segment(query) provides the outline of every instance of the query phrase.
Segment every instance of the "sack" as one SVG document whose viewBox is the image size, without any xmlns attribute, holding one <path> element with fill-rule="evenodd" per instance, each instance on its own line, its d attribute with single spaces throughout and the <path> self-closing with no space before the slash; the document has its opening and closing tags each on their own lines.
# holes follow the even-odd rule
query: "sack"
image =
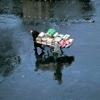
<svg viewBox="0 0 100 100">
<path fill-rule="evenodd" d="M 63 35 L 65 36 L 62 38 L 66 40 L 70 38 L 70 35 L 66 34 L 67 35 Z"/>
<path fill-rule="evenodd" d="M 73 39 L 69 39 L 66 43 L 66 46 L 64 47 L 68 47 L 67 48 L 71 46 L 73 43 Z"/>
<path fill-rule="evenodd" d="M 47 40 L 47 45 L 52 45 L 53 41 L 53 39 L 49 38 Z"/>
<path fill-rule="evenodd" d="M 58 38 L 59 37 L 63 38 L 65 36 L 62 34 L 58 34 Z"/>
<path fill-rule="evenodd" d="M 55 35 L 56 30 L 54 29 L 49 29 L 47 32 L 47 34 L 50 34 L 50 37 L 53 37 L 54 33 Z"/>
<path fill-rule="evenodd" d="M 41 41 L 43 39 L 39 37 L 38 38 L 37 36 L 36 41 Z"/>
<path fill-rule="evenodd" d="M 53 36 L 54 38 L 58 36 L 59 35 L 57 31 Z"/>
<path fill-rule="evenodd" d="M 35 42 L 41 44 L 43 42 L 39 41 L 37 41 Z"/>
<path fill-rule="evenodd" d="M 53 40 L 55 40 L 55 42 L 57 42 L 61 41 L 62 38 L 61 37 L 57 37 Z"/>
<path fill-rule="evenodd" d="M 64 39 L 63 41 L 62 39 L 59 43 L 59 45 L 63 47 L 65 43 Z"/>
<path fill-rule="evenodd" d="M 42 42 L 47 42 L 47 38 L 45 37 L 43 37 L 42 40 Z"/>
<path fill-rule="evenodd" d="M 41 33 L 37 36 L 42 38 L 44 35 L 45 37 L 45 33 L 43 32 L 39 32 Z"/>
<path fill-rule="evenodd" d="M 45 34 L 50 38 L 53 36 L 50 34 Z"/>
</svg>

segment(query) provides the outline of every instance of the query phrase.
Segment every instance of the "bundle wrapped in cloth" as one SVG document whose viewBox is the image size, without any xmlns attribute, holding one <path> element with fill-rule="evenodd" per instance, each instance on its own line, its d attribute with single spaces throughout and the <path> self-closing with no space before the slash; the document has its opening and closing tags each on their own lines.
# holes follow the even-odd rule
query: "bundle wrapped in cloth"
<svg viewBox="0 0 100 100">
<path fill-rule="evenodd" d="M 47 45 L 47 37 L 43 37 L 42 40 L 42 44 Z"/>
<path fill-rule="evenodd" d="M 63 47 L 67 44 L 65 44 L 65 40 L 63 39 L 59 42 L 59 46 Z"/>
<path fill-rule="evenodd" d="M 59 34 L 57 31 L 53 36 L 54 38 L 58 36 Z"/>
<path fill-rule="evenodd" d="M 37 36 L 41 38 L 45 36 L 45 33 L 43 32 L 39 32 L 41 33 Z"/>
<path fill-rule="evenodd" d="M 42 44 L 42 42 L 40 41 L 36 41 L 36 43 Z"/>
<path fill-rule="evenodd" d="M 52 45 L 53 43 L 53 38 L 47 38 L 47 45 Z"/>
<path fill-rule="evenodd" d="M 41 37 L 37 37 L 36 39 L 36 43 L 37 43 L 41 44 L 42 42 L 42 38 Z"/>
<path fill-rule="evenodd" d="M 57 31 L 54 35 L 54 41 L 56 42 L 60 42 L 64 36 L 63 34 L 58 34 L 58 33 Z"/>
<path fill-rule="evenodd" d="M 46 34 L 48 37 L 53 38 L 53 36 L 56 32 L 56 30 L 54 29 L 49 29 Z"/>
<path fill-rule="evenodd" d="M 42 38 L 41 37 L 37 37 L 36 40 L 37 41 L 42 41 Z"/>
<path fill-rule="evenodd" d="M 70 38 L 70 36 L 71 35 L 67 34 L 63 36 L 63 39 L 66 40 Z"/>
<path fill-rule="evenodd" d="M 46 42 L 43 42 L 43 41 L 45 34 L 44 32 L 40 32 L 40 33 L 36 39 L 36 42 L 40 44 L 45 44 L 46 46 Z"/>
<path fill-rule="evenodd" d="M 41 44 L 46 45 L 47 45 L 47 42 L 43 42 L 43 40 Z"/>
<path fill-rule="evenodd" d="M 42 40 L 42 42 L 47 42 L 47 37 L 43 37 Z"/>
<path fill-rule="evenodd" d="M 57 42 L 61 41 L 62 38 L 61 37 L 57 37 L 53 39 L 55 40 L 53 41 Z"/>
<path fill-rule="evenodd" d="M 65 40 L 67 39 L 63 39 L 59 42 L 59 46 L 64 47 L 68 47 L 72 45 L 73 41 L 73 39 L 69 39 Z"/>
<path fill-rule="evenodd" d="M 67 42 L 65 47 L 67 48 L 71 46 L 73 43 L 73 39 L 69 39 L 69 41 Z"/>
<path fill-rule="evenodd" d="M 63 38 L 65 36 L 62 34 L 58 34 L 58 37 Z"/>
</svg>

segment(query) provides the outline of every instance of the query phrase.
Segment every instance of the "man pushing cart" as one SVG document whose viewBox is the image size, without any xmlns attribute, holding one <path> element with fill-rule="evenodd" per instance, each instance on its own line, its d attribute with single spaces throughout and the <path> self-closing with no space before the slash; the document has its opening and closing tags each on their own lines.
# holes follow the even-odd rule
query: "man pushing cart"
<svg viewBox="0 0 100 100">
<path fill-rule="evenodd" d="M 35 36 L 35 41 L 34 42 L 38 44 L 50 47 L 51 50 L 53 48 L 52 52 L 54 53 L 58 53 L 58 55 L 60 55 L 62 51 L 62 48 L 69 48 L 73 43 L 73 39 L 69 37 L 71 36 L 68 34 L 62 35 L 64 34 L 60 34 L 54 29 L 49 29 L 46 33 L 44 32 L 40 32 L 37 36 L 36 38 Z M 44 49 L 40 47 L 42 50 Z"/>
</svg>

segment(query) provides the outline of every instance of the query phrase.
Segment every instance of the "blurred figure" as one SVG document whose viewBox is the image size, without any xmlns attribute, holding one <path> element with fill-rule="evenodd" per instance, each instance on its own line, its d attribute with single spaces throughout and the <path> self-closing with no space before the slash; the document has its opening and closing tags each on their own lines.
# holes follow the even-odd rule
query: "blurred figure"
<svg viewBox="0 0 100 100">
<path fill-rule="evenodd" d="M 58 58 L 56 60 L 57 65 L 56 63 L 56 69 L 54 74 L 55 80 L 58 80 L 58 84 L 61 84 L 62 82 L 62 71 L 61 73 L 63 66 L 62 62 L 61 64 L 61 60 L 62 59 Z"/>
<path fill-rule="evenodd" d="M 61 56 L 61 49 L 58 43 L 59 42 L 55 42 L 54 46 L 54 50 L 52 51 L 53 53 L 53 55 L 55 59 Z"/>
<path fill-rule="evenodd" d="M 31 35 L 32 34 L 34 45 L 34 49 L 36 54 L 38 54 L 37 49 L 37 47 L 40 47 L 42 50 L 43 52 L 44 48 L 42 46 L 42 44 L 36 43 L 36 38 L 37 38 L 39 34 L 40 33 L 32 29 L 30 31 Z"/>
<path fill-rule="evenodd" d="M 62 70 L 64 65 L 66 65 L 66 67 L 69 67 L 74 60 L 74 57 L 72 56 L 66 56 L 66 55 L 62 57 L 58 57 L 56 60 L 56 69 L 54 74 L 55 80 L 58 80 L 58 84 L 61 84 L 62 82 Z"/>
<path fill-rule="evenodd" d="M 38 71 L 40 62 L 44 59 L 43 58 L 44 52 L 40 52 L 42 53 L 39 55 L 35 53 L 36 58 L 35 67 L 36 67 L 34 71 Z"/>
</svg>

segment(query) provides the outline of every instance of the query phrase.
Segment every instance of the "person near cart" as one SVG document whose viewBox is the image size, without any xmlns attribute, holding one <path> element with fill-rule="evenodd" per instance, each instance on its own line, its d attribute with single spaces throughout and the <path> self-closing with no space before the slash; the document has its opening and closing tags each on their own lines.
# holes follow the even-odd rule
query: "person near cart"
<svg viewBox="0 0 100 100">
<path fill-rule="evenodd" d="M 56 59 L 61 56 L 61 49 L 58 42 L 55 42 L 53 52 L 52 50 L 54 58 Z"/>
<path fill-rule="evenodd" d="M 40 33 L 39 32 L 32 29 L 30 31 L 31 35 L 32 34 L 34 45 L 34 49 L 36 54 L 38 54 L 37 49 L 37 47 L 40 47 L 42 51 L 42 53 L 44 49 L 42 45 L 43 44 L 36 43 L 36 39 Z"/>
</svg>

